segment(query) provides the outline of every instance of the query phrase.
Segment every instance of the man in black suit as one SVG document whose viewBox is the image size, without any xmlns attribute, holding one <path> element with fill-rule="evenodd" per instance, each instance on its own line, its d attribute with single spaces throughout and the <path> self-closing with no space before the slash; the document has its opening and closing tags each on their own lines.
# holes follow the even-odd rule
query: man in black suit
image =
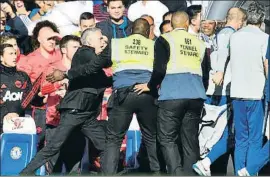
<svg viewBox="0 0 270 177">
<path fill-rule="evenodd" d="M 68 137 L 76 127 L 80 127 L 83 134 L 89 138 L 93 143 L 95 147 L 99 152 L 102 161 L 104 146 L 105 148 L 105 132 L 101 124 L 99 124 L 96 118 L 99 113 L 99 108 L 101 104 L 105 88 L 110 84 L 110 80 L 106 76 L 102 68 L 103 68 L 110 64 L 110 60 L 105 56 L 100 55 L 104 48 L 103 37 L 99 28 L 92 28 L 87 30 L 82 34 L 81 41 L 83 46 L 78 49 L 72 60 L 71 68 L 68 72 L 67 76 L 69 80 L 69 87 L 65 96 L 60 105 L 61 118 L 60 123 L 55 133 L 54 139 L 51 141 L 41 150 L 38 153 L 21 173 L 21 175 L 26 175 L 33 174 L 36 169 L 37 169 L 51 159 L 55 154 L 59 153 L 61 147 Z M 86 75 L 82 76 L 85 71 Z M 58 73 L 63 74 L 59 70 Z"/>
</svg>

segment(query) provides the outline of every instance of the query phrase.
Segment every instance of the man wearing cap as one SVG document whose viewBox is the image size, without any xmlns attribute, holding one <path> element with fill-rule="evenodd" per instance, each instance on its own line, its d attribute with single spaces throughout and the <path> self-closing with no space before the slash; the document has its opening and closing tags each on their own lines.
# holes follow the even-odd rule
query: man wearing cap
<svg viewBox="0 0 270 177">
<path fill-rule="evenodd" d="M 56 50 L 56 39 L 60 37 L 56 25 L 48 21 L 44 21 L 38 23 L 34 29 L 33 33 L 33 37 L 36 41 L 39 47 L 33 52 L 28 55 L 26 59 L 18 61 L 17 69 L 26 72 L 30 78 L 32 83 L 34 83 L 41 73 L 45 72 L 47 68 L 48 68 L 56 62 L 61 60 L 61 54 L 59 50 Z M 39 136 L 39 148 L 41 148 L 44 142 L 45 138 L 45 134 L 46 122 L 45 124 L 46 116 L 46 112 L 43 100 L 39 99 L 34 101 L 39 103 L 40 107 L 32 107 L 32 115 L 35 121 L 37 128 L 37 132 Z"/>
</svg>

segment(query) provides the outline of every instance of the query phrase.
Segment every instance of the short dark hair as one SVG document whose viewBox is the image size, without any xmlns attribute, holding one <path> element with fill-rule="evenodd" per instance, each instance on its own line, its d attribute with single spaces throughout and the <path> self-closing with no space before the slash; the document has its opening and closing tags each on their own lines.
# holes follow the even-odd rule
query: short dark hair
<svg viewBox="0 0 270 177">
<path fill-rule="evenodd" d="M 187 15 L 188 13 L 189 19 L 190 24 L 193 18 L 194 20 L 200 12 L 201 14 L 202 9 L 202 5 L 192 5 L 188 7 L 186 11 Z"/>
<path fill-rule="evenodd" d="M 125 0 L 108 0 L 107 2 L 107 6 L 109 6 L 111 2 L 116 1 L 121 1 L 125 7 L 126 2 L 125 4 Z"/>
<path fill-rule="evenodd" d="M 132 34 L 140 34 L 146 37 L 147 38 L 149 37 L 150 29 L 150 25 L 147 20 L 142 18 L 140 18 L 136 19 L 133 23 L 132 30 Z"/>
<path fill-rule="evenodd" d="M 12 34 L 7 33 L 9 34 L 5 34 L 1 36 L 0 37 L 0 44 L 2 44 L 11 39 L 17 40 L 16 36 Z"/>
<path fill-rule="evenodd" d="M 5 48 L 11 47 L 12 48 L 14 47 L 10 44 L 1 44 L 0 47 L 0 56 L 3 56 Z"/>
<path fill-rule="evenodd" d="M 175 12 L 173 11 L 169 11 L 165 13 L 162 18 L 164 22 L 166 16 L 171 15 Z"/>
<path fill-rule="evenodd" d="M 159 28 L 159 29 L 161 33 L 162 35 L 163 33 L 163 27 L 168 24 L 171 24 L 171 21 L 170 20 L 166 20 L 162 22 Z"/>
<path fill-rule="evenodd" d="M 33 36 L 32 36 L 34 40 L 34 41 L 38 43 L 38 36 L 41 29 L 45 27 L 51 28 L 54 32 L 59 33 L 59 30 L 58 30 L 56 25 L 54 23 L 47 20 L 39 22 L 38 22 L 33 30 Z"/>
<path fill-rule="evenodd" d="M 61 53 L 62 53 L 62 50 L 61 49 L 66 47 L 66 44 L 71 41 L 75 41 L 80 43 L 81 46 L 81 42 L 79 37 L 74 35 L 67 35 L 65 36 L 61 39 L 61 40 L 59 45 Z"/>
<path fill-rule="evenodd" d="M 80 17 L 80 22 L 79 20 L 80 24 L 82 20 L 87 20 L 94 19 L 95 18 L 93 14 L 89 12 L 85 12 L 81 14 Z"/>
</svg>

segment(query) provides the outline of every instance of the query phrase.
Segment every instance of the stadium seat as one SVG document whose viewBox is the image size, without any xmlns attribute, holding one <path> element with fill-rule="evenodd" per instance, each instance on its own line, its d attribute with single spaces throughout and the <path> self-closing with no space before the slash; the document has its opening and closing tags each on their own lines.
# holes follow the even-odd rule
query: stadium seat
<svg viewBox="0 0 270 177">
<path fill-rule="evenodd" d="M 138 130 L 129 130 L 127 133 L 126 150 L 126 167 L 130 169 L 135 169 L 139 167 L 139 165 L 137 161 L 137 155 L 138 155 L 141 142 L 141 132 Z"/>
<path fill-rule="evenodd" d="M 34 122 L 32 118 L 23 118 L 19 117 L 21 118 L 16 118 L 11 120 L 11 122 L 4 121 L 3 128 L 4 132 L 1 136 L 1 176 L 14 176 L 19 175 L 20 171 L 26 166 L 35 155 L 37 151 L 37 139 L 36 130 Z M 36 173 L 37 176 L 45 175 L 45 168 L 43 165 Z"/>
</svg>

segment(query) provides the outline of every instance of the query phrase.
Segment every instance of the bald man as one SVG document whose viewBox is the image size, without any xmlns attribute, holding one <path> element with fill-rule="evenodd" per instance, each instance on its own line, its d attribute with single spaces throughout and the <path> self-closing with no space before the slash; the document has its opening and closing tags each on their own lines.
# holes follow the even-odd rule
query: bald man
<svg viewBox="0 0 270 177">
<path fill-rule="evenodd" d="M 157 108 L 154 103 L 156 96 L 156 91 L 145 93 L 140 95 L 134 92 L 134 85 L 138 83 L 145 83 L 149 81 L 153 69 L 154 53 L 154 42 L 149 39 L 150 26 L 147 20 L 139 18 L 133 24 L 132 35 L 126 38 L 116 39 L 112 39 L 112 58 L 113 66 L 112 64 L 113 76 L 113 93 L 109 101 L 108 106 L 109 110 L 108 115 L 109 115 L 106 138 L 106 142 L 104 158 L 102 165 L 102 172 L 110 175 L 115 174 L 117 170 L 120 152 L 120 146 L 132 120 L 134 114 L 136 114 L 138 122 L 140 126 L 142 134 L 142 140 L 143 140 L 147 150 L 147 154 L 150 168 L 153 173 L 159 173 L 160 169 L 157 154 L 156 135 L 157 137 L 156 122 Z"/>
<path fill-rule="evenodd" d="M 212 51 L 210 56 L 211 64 L 211 69 L 209 75 L 209 85 L 206 93 L 207 97 L 205 104 L 217 106 L 217 110 L 218 109 L 226 104 L 231 104 L 230 94 L 231 82 L 231 69 L 229 47 L 230 49 L 230 39 L 233 33 L 242 27 L 246 20 L 246 15 L 245 11 L 239 8 L 231 8 L 227 14 L 225 27 L 217 34 L 213 45 L 214 50 Z M 227 112 L 227 118 L 228 122 L 226 127 L 220 139 L 212 148 L 212 149 L 204 159 L 194 164 L 194 169 L 198 174 L 207 176 L 216 175 L 226 176 L 227 172 L 227 168 L 229 157 L 233 152 L 234 148 L 230 148 L 234 146 L 232 131 L 232 112 L 229 106 Z"/>
<path fill-rule="evenodd" d="M 146 84 L 136 85 L 135 90 L 139 93 L 155 90 L 160 85 L 158 104 L 157 127 L 158 137 L 167 167 L 168 173 L 172 175 L 194 175 L 192 164 L 199 159 L 199 145 L 197 133 L 199 128 L 200 116 L 203 105 L 203 101 L 206 97 L 204 87 L 202 82 L 201 63 L 204 56 L 205 46 L 203 42 L 187 32 L 189 25 L 189 16 L 184 12 L 175 12 L 172 17 L 172 23 L 173 31 L 163 34 L 156 40 L 155 47 L 155 59 L 153 71 L 150 81 Z M 183 167 L 182 165 L 176 140 L 180 134 L 181 136 L 181 144 L 183 151 Z"/>
</svg>

